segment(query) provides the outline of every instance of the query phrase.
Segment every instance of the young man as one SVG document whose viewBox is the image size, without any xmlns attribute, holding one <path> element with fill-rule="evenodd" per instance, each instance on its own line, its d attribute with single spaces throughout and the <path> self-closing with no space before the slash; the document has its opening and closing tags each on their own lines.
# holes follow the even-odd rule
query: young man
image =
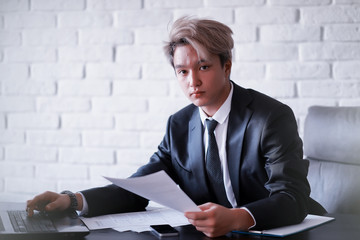
<svg viewBox="0 0 360 240">
<path fill-rule="evenodd" d="M 325 210 L 309 197 L 310 189 L 307 179 L 308 162 L 302 159 L 302 143 L 297 131 L 297 124 L 292 111 L 289 107 L 256 91 L 242 88 L 230 80 L 233 42 L 231 29 L 216 21 L 201 19 L 193 19 L 184 17 L 174 23 L 170 33 L 170 40 L 165 47 L 165 52 L 174 69 L 181 88 L 192 104 L 186 107 L 169 117 L 165 135 L 156 152 L 147 164 L 141 167 L 132 177 L 141 176 L 163 170 L 173 179 L 194 202 L 200 205 L 201 212 L 188 212 L 184 214 L 198 230 L 210 237 L 222 236 L 232 230 L 265 229 L 301 222 L 309 212 L 321 214 Z M 81 210 L 84 215 L 91 216 L 121 212 L 143 210 L 149 201 L 113 185 L 103 187 L 91 189 L 75 193 L 59 194 L 51 192 L 43 193 L 28 201 L 28 214 L 32 215 L 34 209 L 50 211 L 66 209 L 70 207 Z"/>
</svg>

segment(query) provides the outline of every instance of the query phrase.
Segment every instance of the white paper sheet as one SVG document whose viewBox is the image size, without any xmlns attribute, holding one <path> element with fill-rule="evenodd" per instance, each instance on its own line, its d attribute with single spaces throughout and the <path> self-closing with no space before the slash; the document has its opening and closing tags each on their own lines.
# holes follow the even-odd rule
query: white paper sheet
<svg viewBox="0 0 360 240">
<path fill-rule="evenodd" d="M 120 232 L 125 231 L 131 230 L 136 232 L 149 231 L 149 226 L 156 224 L 169 224 L 174 227 L 179 226 L 185 225 L 189 224 L 188 219 L 184 217 L 183 213 L 172 209 L 161 207 L 150 207 L 147 211 L 126 213 L 105 215 L 96 217 L 88 218 L 81 217 L 81 219 L 87 227 L 91 230 L 103 229 L 108 228 L 112 228 Z"/>
<path fill-rule="evenodd" d="M 320 216 L 308 214 L 304 221 L 298 224 L 281 227 L 267 230 L 259 231 L 254 231 L 244 232 L 240 232 L 238 233 L 252 234 L 259 235 L 272 236 L 283 237 L 307 230 L 315 227 L 330 221 L 334 220 L 334 218 L 332 217 Z"/>
<path fill-rule="evenodd" d="M 143 197 L 167 207 L 174 209 L 181 212 L 192 211 L 201 211 L 199 207 L 188 197 L 164 171 L 160 171 L 155 173 L 140 177 L 123 179 L 116 178 L 104 177 L 116 185 Z"/>
</svg>

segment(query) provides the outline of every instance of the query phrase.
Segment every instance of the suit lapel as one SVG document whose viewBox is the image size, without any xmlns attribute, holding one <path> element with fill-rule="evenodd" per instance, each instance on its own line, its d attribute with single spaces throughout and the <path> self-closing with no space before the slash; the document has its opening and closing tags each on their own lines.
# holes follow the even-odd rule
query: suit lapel
<svg viewBox="0 0 360 240">
<path fill-rule="evenodd" d="M 229 114 L 229 119 L 227 137 L 227 158 L 230 177 L 233 189 L 237 202 L 240 203 L 240 173 L 241 157 L 244 138 L 245 132 L 249 121 L 252 114 L 252 110 L 246 107 L 251 102 L 252 98 L 244 89 L 240 87 L 233 83 L 234 89 L 233 97 L 232 99 L 231 110 Z"/>
</svg>

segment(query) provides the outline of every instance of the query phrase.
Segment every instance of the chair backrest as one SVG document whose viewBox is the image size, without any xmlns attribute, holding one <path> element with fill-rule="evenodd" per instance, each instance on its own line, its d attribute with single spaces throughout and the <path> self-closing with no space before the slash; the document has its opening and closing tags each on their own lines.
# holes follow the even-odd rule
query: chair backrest
<svg viewBox="0 0 360 240">
<path fill-rule="evenodd" d="M 304 152 L 305 156 L 310 162 L 308 178 L 311 186 L 311 197 L 319 202 L 330 213 L 353 213 L 360 214 L 360 107 L 335 107 L 311 106 L 305 121 L 304 136 Z"/>
</svg>

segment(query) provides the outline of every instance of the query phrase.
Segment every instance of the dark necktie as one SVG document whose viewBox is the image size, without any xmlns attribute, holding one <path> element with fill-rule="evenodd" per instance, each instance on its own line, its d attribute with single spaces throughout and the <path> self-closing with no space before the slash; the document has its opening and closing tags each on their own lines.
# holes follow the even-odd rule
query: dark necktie
<svg viewBox="0 0 360 240">
<path fill-rule="evenodd" d="M 231 206 L 227 198 L 225 190 L 221 165 L 217 144 L 215 136 L 214 131 L 218 123 L 216 120 L 212 120 L 206 119 L 206 123 L 208 131 L 208 145 L 206 157 L 206 167 L 208 179 L 212 190 L 216 198 L 218 203 L 224 206 L 229 207 Z"/>
</svg>

